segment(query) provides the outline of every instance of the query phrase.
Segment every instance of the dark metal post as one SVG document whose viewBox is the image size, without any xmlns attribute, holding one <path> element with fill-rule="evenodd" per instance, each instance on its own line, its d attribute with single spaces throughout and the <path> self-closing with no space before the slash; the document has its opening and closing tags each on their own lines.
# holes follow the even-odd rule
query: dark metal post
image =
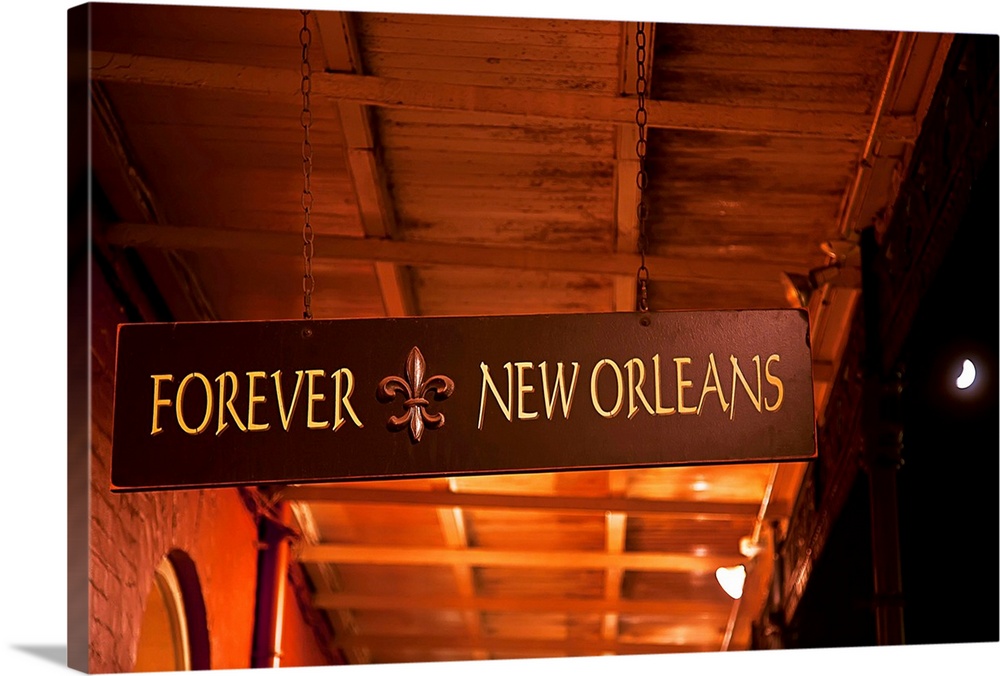
<svg viewBox="0 0 1000 676">
<path fill-rule="evenodd" d="M 862 232 L 861 243 L 862 267 L 862 300 L 864 307 L 866 344 L 863 419 L 864 455 L 862 461 L 869 478 L 870 513 L 876 631 L 878 645 L 899 645 L 904 643 L 903 599 L 898 527 L 897 472 L 902 463 L 902 431 L 899 412 L 901 389 L 901 379 L 898 373 L 890 378 L 884 377 L 880 330 L 880 296 L 876 264 L 878 249 L 874 228 L 869 226 Z"/>
</svg>

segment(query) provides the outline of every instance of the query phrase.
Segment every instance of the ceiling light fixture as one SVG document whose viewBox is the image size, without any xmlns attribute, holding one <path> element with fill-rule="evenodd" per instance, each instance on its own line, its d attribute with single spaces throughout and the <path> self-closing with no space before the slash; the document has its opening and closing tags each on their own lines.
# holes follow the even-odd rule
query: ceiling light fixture
<svg viewBox="0 0 1000 676">
<path fill-rule="evenodd" d="M 757 538 L 752 535 L 742 537 L 739 542 L 739 549 L 741 554 L 747 558 L 751 559 L 757 556 L 763 548 L 759 541 L 759 534 Z"/>
<path fill-rule="evenodd" d="M 752 534 L 741 538 L 739 542 L 739 550 L 741 554 L 752 562 L 755 558 L 765 548 L 761 541 L 761 529 L 769 505 L 779 466 L 776 462 L 772 468 L 762 498 L 758 514 L 755 519 Z M 742 564 L 730 567 L 721 567 L 716 570 L 716 578 L 726 593 L 734 599 L 740 600 L 747 574 L 747 567 Z"/>
<path fill-rule="evenodd" d="M 746 578 L 746 567 L 742 564 L 730 567 L 721 567 L 716 570 L 716 578 L 723 590 L 736 601 L 742 597 L 744 585 Z"/>
<path fill-rule="evenodd" d="M 802 308 L 807 308 L 814 292 L 818 290 L 827 284 L 843 287 L 860 287 L 860 269 L 848 267 L 841 261 L 834 261 L 825 265 L 811 269 L 806 275 L 786 272 L 782 274 L 782 280 L 785 290 L 786 298 L 791 305 Z"/>
<path fill-rule="evenodd" d="M 860 265 L 853 262 L 849 264 L 848 257 L 858 248 L 855 244 L 848 242 L 824 242 L 819 246 L 828 257 L 827 264 L 810 269 L 807 274 L 784 272 L 782 278 L 786 298 L 792 307 L 807 308 L 814 292 L 828 284 L 840 287 L 860 288 L 861 282 Z"/>
</svg>

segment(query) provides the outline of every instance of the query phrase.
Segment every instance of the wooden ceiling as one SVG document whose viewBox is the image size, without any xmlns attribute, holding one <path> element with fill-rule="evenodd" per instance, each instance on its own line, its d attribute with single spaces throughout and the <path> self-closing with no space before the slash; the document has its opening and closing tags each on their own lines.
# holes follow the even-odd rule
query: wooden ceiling
<svg viewBox="0 0 1000 676">
<path fill-rule="evenodd" d="M 618 22 L 319 12 L 309 13 L 310 49 L 316 292 L 311 305 L 316 318 L 632 311 L 638 263 L 635 25 Z M 353 663 L 747 649 L 768 590 L 773 522 L 782 533 L 802 482 L 803 464 L 759 465 L 586 472 L 287 487 L 303 537 L 294 551 L 316 589 L 313 600 L 335 629 L 334 644 Z M 942 34 L 670 24 L 647 25 L 649 266 L 651 309 L 788 307 L 782 272 L 804 274 L 838 254 L 847 271 L 857 264 L 857 231 L 879 219 L 892 202 L 950 44 Z M 94 232 L 95 243 L 116 264 L 135 251 L 172 317 L 178 320 L 299 318 L 302 313 L 302 242 L 301 13 L 283 10 L 95 4 L 92 9 L 93 175 L 108 199 Z M 846 273 L 809 300 L 819 423 L 858 293 Z M 749 569 L 745 595 L 735 602 L 716 583 L 715 568 L 740 563 Z M 754 535 L 764 551 L 748 559 L 738 544 Z"/>
</svg>

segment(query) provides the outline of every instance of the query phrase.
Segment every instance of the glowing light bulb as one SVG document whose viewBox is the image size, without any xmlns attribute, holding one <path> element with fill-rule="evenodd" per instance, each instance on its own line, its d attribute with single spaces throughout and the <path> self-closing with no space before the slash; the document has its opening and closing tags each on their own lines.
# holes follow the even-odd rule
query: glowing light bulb
<svg viewBox="0 0 1000 676">
<path fill-rule="evenodd" d="M 962 371 L 956 381 L 956 386 L 960 389 L 967 389 L 972 385 L 976 377 L 976 370 L 975 366 L 971 360 L 965 359 L 963 363 Z"/>
<path fill-rule="evenodd" d="M 717 580 L 722 588 L 731 598 L 736 599 L 741 598 L 746 577 L 746 568 L 742 565 L 730 567 L 721 567 L 717 569 L 716 574 Z"/>
</svg>

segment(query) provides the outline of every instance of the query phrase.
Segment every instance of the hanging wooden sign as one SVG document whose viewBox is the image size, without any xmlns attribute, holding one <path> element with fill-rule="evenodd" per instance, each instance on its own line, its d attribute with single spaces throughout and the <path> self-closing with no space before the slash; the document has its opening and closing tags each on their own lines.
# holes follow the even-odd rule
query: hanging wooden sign
<svg viewBox="0 0 1000 676">
<path fill-rule="evenodd" d="M 112 489 L 128 490 L 648 466 L 798 460 L 815 457 L 814 418 L 807 315 L 800 309 L 533 316 L 140 324 L 119 326 L 113 432 Z"/>
</svg>

